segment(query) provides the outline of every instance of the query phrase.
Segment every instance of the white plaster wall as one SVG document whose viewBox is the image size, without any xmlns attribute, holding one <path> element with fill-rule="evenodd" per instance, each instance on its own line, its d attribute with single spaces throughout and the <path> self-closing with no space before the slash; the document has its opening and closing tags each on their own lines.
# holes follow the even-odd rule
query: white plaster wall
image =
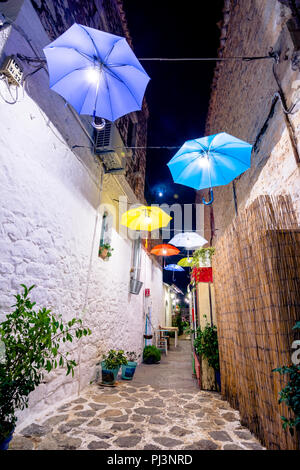
<svg viewBox="0 0 300 470">
<path fill-rule="evenodd" d="M 101 225 L 101 217 L 97 217 L 99 202 L 99 182 L 100 166 L 88 153 L 77 156 L 71 151 L 60 130 L 69 135 L 72 144 L 87 144 L 88 140 L 63 104 L 62 99 L 49 89 L 47 75 L 39 71 L 31 82 L 37 102 L 41 101 L 47 112 L 47 117 L 34 100 L 25 92 L 21 100 L 14 105 L 7 104 L 0 98 L 0 310 L 0 321 L 4 319 L 14 301 L 13 295 L 20 289 L 20 283 L 37 286 L 32 293 L 32 297 L 37 303 L 37 307 L 48 307 L 67 320 L 73 317 L 83 317 L 86 325 L 92 329 L 92 335 L 82 340 L 81 346 L 76 342 L 72 344 L 75 359 L 80 359 L 80 367 L 76 367 L 75 378 L 65 377 L 65 371 L 58 370 L 46 376 L 45 380 L 31 396 L 29 409 L 21 413 L 19 423 L 72 395 L 89 383 L 94 373 L 94 367 L 101 354 L 111 348 L 142 351 L 144 324 L 144 287 L 150 287 L 152 295 L 152 322 L 156 327 L 163 317 L 163 286 L 161 269 L 143 251 L 141 280 L 145 283 L 139 296 L 129 294 L 129 285 L 132 250 L 131 240 L 124 240 L 114 229 L 112 233 L 113 254 L 109 261 L 104 261 L 97 256 Z M 47 38 L 29 2 L 26 1 L 18 21 L 34 38 L 40 49 L 42 42 L 47 43 Z M 16 32 L 12 31 L 6 44 L 6 54 L 11 51 L 32 54 L 26 43 Z M 0 92 L 7 97 L 5 84 L 0 80 Z M 2 47 L 5 42 L 2 35 Z"/>
</svg>

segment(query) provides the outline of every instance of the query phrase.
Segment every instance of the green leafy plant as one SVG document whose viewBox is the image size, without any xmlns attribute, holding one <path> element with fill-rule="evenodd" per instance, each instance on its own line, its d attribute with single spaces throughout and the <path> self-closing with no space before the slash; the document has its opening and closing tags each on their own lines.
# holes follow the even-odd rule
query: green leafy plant
<svg viewBox="0 0 300 470">
<path fill-rule="evenodd" d="M 3 348 L 0 364 L 0 442 L 4 440 L 14 429 L 17 419 L 15 415 L 16 410 L 28 407 L 29 394 L 43 381 L 44 372 L 49 372 L 58 367 L 66 367 L 67 373 L 73 376 L 76 362 L 68 357 L 69 353 L 60 351 L 61 342 L 72 342 L 74 337 L 79 338 L 91 334 L 90 329 L 82 327 L 82 320 L 74 318 L 66 323 L 61 320 L 61 316 L 57 316 L 45 307 L 35 312 L 34 307 L 36 303 L 30 300 L 29 293 L 35 286 L 27 287 L 22 283 L 23 293 L 14 296 L 16 299 L 15 310 L 6 316 L 6 320 L 0 324 L 0 338 Z"/>
<path fill-rule="evenodd" d="M 203 247 L 194 251 L 192 260 L 191 265 L 193 267 L 199 267 L 200 263 L 205 266 L 208 260 L 211 262 L 213 256 L 215 252 L 215 248 L 214 247 L 210 247 L 204 248 Z"/>
<path fill-rule="evenodd" d="M 110 244 L 106 243 L 105 243 L 99 246 L 99 256 L 100 256 L 106 252 L 104 251 L 107 251 L 105 257 L 106 258 L 108 258 L 112 256 L 112 250 L 113 252 L 114 248 L 112 248 Z"/>
<path fill-rule="evenodd" d="M 148 364 L 155 363 L 159 362 L 161 358 L 161 353 L 159 349 L 156 346 L 152 345 L 148 345 L 147 347 L 146 345 L 143 351 L 143 361 Z"/>
<path fill-rule="evenodd" d="M 291 365 L 284 366 L 277 368 L 273 369 L 272 372 L 278 372 L 282 375 L 288 375 L 288 381 L 285 387 L 281 391 L 280 390 L 278 404 L 285 403 L 288 407 L 290 411 L 294 413 L 294 417 L 290 418 L 284 416 L 280 416 L 283 422 L 283 427 L 284 429 L 288 428 L 291 435 L 294 435 L 294 429 L 296 429 L 299 433 L 300 429 L 300 364 L 289 364 Z M 298 320 L 293 328 L 295 330 L 300 330 L 300 321 Z"/>
<path fill-rule="evenodd" d="M 178 336 L 182 335 L 184 326 L 184 322 L 182 320 L 181 313 L 177 314 L 175 318 L 173 319 L 172 324 L 173 326 L 178 327 Z"/>
<path fill-rule="evenodd" d="M 127 365 L 128 361 L 124 353 L 124 350 L 116 350 L 110 349 L 106 355 L 103 355 L 102 359 L 105 363 L 105 367 L 109 370 L 111 370 L 119 368 L 122 364 Z"/>
<path fill-rule="evenodd" d="M 194 347 L 197 354 L 201 355 L 207 359 L 209 365 L 217 371 L 220 371 L 219 358 L 218 340 L 217 333 L 217 328 L 215 325 L 211 325 L 207 323 L 202 331 L 200 327 L 197 328 L 196 333 L 196 337 L 194 341 Z M 207 317 L 204 315 L 205 319 Z"/>
</svg>

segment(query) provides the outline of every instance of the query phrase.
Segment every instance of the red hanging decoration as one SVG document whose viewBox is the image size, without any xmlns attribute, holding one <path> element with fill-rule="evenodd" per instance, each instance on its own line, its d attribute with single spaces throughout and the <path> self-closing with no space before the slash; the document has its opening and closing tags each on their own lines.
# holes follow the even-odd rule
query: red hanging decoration
<svg viewBox="0 0 300 470">
<path fill-rule="evenodd" d="M 212 268 L 210 267 L 195 267 L 193 269 L 191 277 L 197 282 L 213 282 Z"/>
</svg>

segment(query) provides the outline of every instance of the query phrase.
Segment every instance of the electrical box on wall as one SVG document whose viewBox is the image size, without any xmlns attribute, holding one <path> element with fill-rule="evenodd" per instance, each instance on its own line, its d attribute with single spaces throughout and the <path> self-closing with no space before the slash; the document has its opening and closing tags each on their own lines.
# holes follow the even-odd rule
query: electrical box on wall
<svg viewBox="0 0 300 470">
<path fill-rule="evenodd" d="M 18 86 L 20 86 L 22 82 L 23 75 L 23 71 L 22 67 L 18 64 L 13 56 L 8 56 L 5 60 L 0 70 L 0 73 L 4 75 L 8 78 L 8 82 L 13 85 Z"/>
</svg>

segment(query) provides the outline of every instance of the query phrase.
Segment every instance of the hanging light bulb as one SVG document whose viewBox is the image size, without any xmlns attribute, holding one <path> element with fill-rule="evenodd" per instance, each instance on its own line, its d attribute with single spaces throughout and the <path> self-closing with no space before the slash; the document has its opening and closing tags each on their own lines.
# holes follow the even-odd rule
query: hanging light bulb
<svg viewBox="0 0 300 470">
<path fill-rule="evenodd" d="M 100 72 L 99 68 L 95 67 L 91 67 L 87 69 L 86 76 L 88 81 L 93 84 L 97 84 L 99 80 L 100 76 Z"/>
</svg>

